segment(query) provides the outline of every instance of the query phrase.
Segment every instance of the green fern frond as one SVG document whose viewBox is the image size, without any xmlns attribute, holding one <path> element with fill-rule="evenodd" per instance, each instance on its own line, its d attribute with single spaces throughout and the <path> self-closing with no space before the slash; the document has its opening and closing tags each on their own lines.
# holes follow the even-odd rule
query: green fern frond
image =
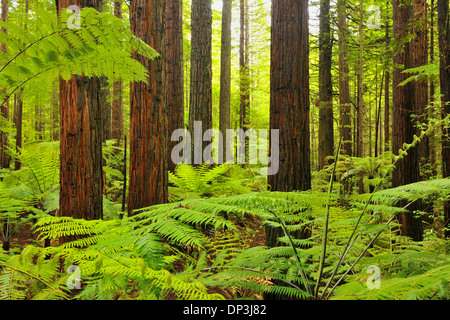
<svg viewBox="0 0 450 320">
<path fill-rule="evenodd" d="M 7 29 L 9 33 L 1 33 L 0 39 L 8 48 L 7 53 L 2 54 L 2 61 L 0 71 L 0 87 L 6 89 L 6 93 L 0 93 L 1 104 L 20 87 L 24 88 L 25 92 L 43 79 L 55 79 L 60 76 L 64 79 L 69 79 L 73 74 L 89 76 L 105 76 L 112 81 L 120 79 L 127 81 L 146 81 L 148 76 L 147 71 L 144 66 L 131 57 L 131 53 L 136 53 L 153 60 L 159 54 L 132 33 L 125 21 L 117 18 L 110 14 L 90 8 L 84 8 L 80 13 L 81 25 L 80 29 L 69 29 L 62 21 L 67 21 L 69 13 L 62 10 L 59 21 L 56 15 L 50 15 L 39 8 L 36 13 L 37 19 L 29 19 L 26 24 L 13 21 L 1 21 L 0 26 Z"/>
<path fill-rule="evenodd" d="M 447 299 L 450 297 L 450 263 L 447 257 L 447 261 L 440 263 L 417 275 L 400 277 L 383 278 L 383 273 L 381 274 L 380 289 L 375 288 L 371 289 L 367 287 L 367 281 L 368 275 L 358 274 L 354 280 L 337 288 L 332 299 L 352 299 L 375 300 L 408 300 Z"/>
</svg>

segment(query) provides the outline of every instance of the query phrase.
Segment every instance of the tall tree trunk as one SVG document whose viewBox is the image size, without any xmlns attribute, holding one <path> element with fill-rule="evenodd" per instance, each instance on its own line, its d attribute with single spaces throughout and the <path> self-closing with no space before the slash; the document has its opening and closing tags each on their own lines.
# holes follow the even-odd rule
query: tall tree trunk
<svg viewBox="0 0 450 320">
<path fill-rule="evenodd" d="M 393 5 L 394 18 L 393 23 L 393 35 L 397 45 L 394 57 L 393 88 L 393 123 L 392 144 L 393 152 L 395 153 L 402 148 L 404 143 L 412 143 L 416 132 L 414 121 L 411 116 L 416 113 L 415 90 L 415 83 L 409 83 L 403 86 L 398 85 L 407 78 L 407 74 L 401 72 L 414 66 L 414 59 L 413 52 L 415 47 L 414 42 L 407 38 L 413 31 L 412 25 L 414 14 L 414 8 L 412 4 L 407 4 L 402 0 L 394 0 Z M 396 187 L 419 181 L 419 151 L 417 146 L 409 149 L 407 156 L 397 162 L 396 168 L 393 172 L 392 186 Z M 414 218 L 412 211 L 415 208 L 410 208 L 410 212 L 403 213 L 399 214 L 400 229 L 402 235 L 408 236 L 417 241 L 423 239 L 422 228 L 422 222 L 421 218 Z"/>
<path fill-rule="evenodd" d="M 442 115 L 445 117 L 450 114 L 450 36 L 449 0 L 437 0 L 438 14 L 439 43 L 440 55 L 440 80 L 442 99 Z M 449 126 L 443 127 L 442 148 L 443 176 L 446 177 L 450 177 L 450 131 Z M 447 229 L 445 233 L 446 238 L 450 236 L 450 202 L 446 202 L 444 206 L 444 222 Z"/>
<path fill-rule="evenodd" d="M 347 12 L 346 7 L 346 0 L 339 0 L 337 5 L 338 11 L 338 20 L 339 38 L 338 42 L 339 52 L 339 92 L 340 114 L 340 134 L 343 145 L 342 146 L 342 150 L 346 156 L 352 156 L 352 134 L 351 111 L 349 80 L 348 48 L 347 43 L 348 29 L 346 17 Z"/>
<path fill-rule="evenodd" d="M 387 72 L 385 70 L 382 74 L 382 78 L 380 88 L 380 93 L 378 103 L 376 103 L 376 107 L 375 132 L 375 147 L 374 156 L 377 157 L 380 151 L 381 154 L 381 147 L 379 147 L 379 142 L 381 139 L 381 133 L 382 131 L 380 127 L 381 121 L 381 113 L 382 99 L 384 86 L 385 74 L 383 73 Z M 377 99 L 374 100 L 377 102 Z"/>
<path fill-rule="evenodd" d="M 16 139 L 16 153 L 20 153 L 23 143 L 22 131 L 23 123 L 23 102 L 22 97 L 23 89 L 20 89 L 16 95 L 15 93 L 14 107 L 14 111 L 13 120 L 16 130 L 15 141 Z M 19 170 L 21 167 L 21 163 L 17 157 L 14 163 L 15 170 Z M 28 19 L 29 5 L 29 0 L 25 0 L 25 13 Z M 25 22 L 25 29 L 27 29 L 27 25 Z"/>
<path fill-rule="evenodd" d="M 0 131 L 0 168 L 10 168 L 10 157 L 7 151 L 8 145 L 8 140 L 7 136 L 8 136 L 7 132 Z M 0 107 L 0 117 L 4 117 L 4 121 L 9 121 L 9 99 Z M 8 21 L 8 0 L 2 0 L 1 5 L 2 12 L 1 13 L 1 21 Z M 6 46 L 2 42 L 0 49 L 1 51 L 6 52 L 7 50 Z M 0 32 L 8 32 L 4 27 Z"/>
<path fill-rule="evenodd" d="M 365 1 L 361 0 L 360 7 L 359 35 L 359 67 L 357 91 L 357 116 L 356 123 L 357 121 L 356 136 L 356 151 L 357 149 L 356 156 L 362 158 L 363 156 L 363 128 L 362 123 L 364 103 L 364 93 L 363 78 L 364 58 L 363 53 L 364 45 L 363 38 L 364 40 L 363 33 L 364 19 L 363 15 L 364 11 L 364 2 Z M 359 186 L 359 194 L 364 193 L 364 188 L 363 177 L 360 173 Z"/>
<path fill-rule="evenodd" d="M 211 0 L 192 0 L 191 17 L 191 58 L 190 81 L 189 125 L 189 130 L 192 138 L 194 138 L 194 121 L 202 121 L 202 132 L 212 128 L 212 15 Z M 202 146 L 203 151 L 210 142 L 203 141 Z M 195 149 L 191 154 L 195 155 Z M 196 150 L 199 154 L 200 150 Z"/>
<path fill-rule="evenodd" d="M 124 124 L 123 113 L 123 84 L 121 80 L 113 82 L 113 96 L 112 100 L 111 121 L 111 138 L 120 141 L 123 137 Z M 114 14 L 117 18 L 122 19 L 122 1 L 114 1 Z"/>
<path fill-rule="evenodd" d="M 269 176 L 268 180 L 272 191 L 310 190 L 311 186 L 310 147 L 309 112 L 310 108 L 309 91 L 309 48 L 308 1 L 282 1 L 272 0 L 271 53 L 271 74 L 270 129 L 279 129 L 279 169 L 277 174 Z"/>
<path fill-rule="evenodd" d="M 270 125 L 270 129 L 278 129 L 279 147 L 279 159 L 271 159 L 279 163 L 278 173 L 269 176 L 268 181 L 272 191 L 289 191 L 298 190 L 303 191 L 311 189 L 310 144 L 309 112 L 310 108 L 309 81 L 309 48 L 308 1 L 287 0 L 283 1 L 272 0 L 271 48 Z M 282 229 L 266 226 L 266 245 L 270 247 L 279 245 L 277 239 L 282 235 Z M 266 294 L 265 299 L 289 299 L 282 295 Z M 294 235 L 299 238 L 309 237 L 310 235 L 300 230 Z M 269 139 L 271 144 L 276 142 L 272 132 Z"/>
<path fill-rule="evenodd" d="M 168 170 L 173 172 L 176 165 L 171 158 L 171 153 L 172 149 L 178 142 L 172 142 L 170 138 L 171 134 L 177 129 L 184 129 L 184 83 L 183 60 L 183 42 L 182 7 L 182 0 L 167 0 L 166 26 L 167 46 L 166 50 L 167 56 L 167 97 L 169 148 L 168 149 Z"/>
<path fill-rule="evenodd" d="M 385 152 L 390 150 L 390 91 L 391 73 L 388 62 L 386 64 L 385 80 L 385 84 L 384 95 L 385 95 L 384 102 L 384 150 Z M 386 19 L 385 35 L 386 47 L 386 54 L 391 58 L 390 40 L 391 42 L 389 27 L 389 19 Z"/>
<path fill-rule="evenodd" d="M 320 5 L 320 24 L 319 47 L 319 97 L 320 101 L 319 108 L 319 169 L 322 169 L 330 163 L 326 158 L 334 155 L 334 140 L 333 117 L 332 94 L 332 79 L 331 75 L 332 59 L 332 45 L 331 38 L 330 15 L 330 0 L 321 0 Z"/>
<path fill-rule="evenodd" d="M 67 80 L 60 80 L 60 150 L 60 208 L 59 215 L 87 219 L 103 219 L 103 197 L 102 192 L 103 188 L 102 169 L 102 135 L 103 131 L 101 102 L 100 98 L 101 80 L 97 77 L 74 76 Z M 99 11 L 103 9 L 103 2 L 99 0 L 59 0 L 59 12 L 71 5 L 77 5 L 81 7 L 93 7 Z"/>
<path fill-rule="evenodd" d="M 249 28 L 248 18 L 248 0 L 240 0 L 240 45 L 239 49 L 240 67 L 240 127 L 245 130 L 247 129 L 248 121 L 248 113 L 250 104 L 249 85 L 249 50 L 248 46 L 249 42 L 249 33 L 248 26 Z"/>
<path fill-rule="evenodd" d="M 16 153 L 20 153 L 21 152 L 22 144 L 22 139 L 23 107 L 23 101 L 21 97 L 22 95 L 23 90 L 20 90 L 19 93 L 15 94 L 14 111 L 14 117 L 13 115 L 14 122 L 16 129 L 16 137 L 15 135 L 16 143 Z M 14 166 L 15 170 L 19 170 L 21 167 L 21 162 L 16 157 L 14 164 Z"/>
<path fill-rule="evenodd" d="M 10 164 L 10 159 L 6 151 L 8 146 L 7 133 L 0 131 L 0 168 L 9 168 Z M 9 227 L 8 220 L 6 219 L 2 222 L 3 234 L 7 237 L 4 237 L 2 247 L 4 251 L 10 251 Z M 1 21 L 8 21 L 8 0 L 1 0 Z M 9 117 L 9 101 L 6 101 L 2 107 L 0 108 L 0 123 L 3 121 L 1 117 L 4 117 L 6 121 Z M 1 51 L 6 52 L 7 48 L 2 42 L 0 49 Z M 0 32 L 8 32 L 3 27 Z"/>
<path fill-rule="evenodd" d="M 435 12 L 437 9 L 435 4 L 435 0 L 431 0 L 431 3 L 429 8 L 430 20 L 430 45 L 429 43 L 430 64 L 435 64 L 435 52 L 434 48 L 435 44 Z M 429 137 L 429 144 L 430 164 L 431 176 L 436 176 L 437 172 L 436 167 L 437 167 L 436 158 L 436 145 L 435 138 L 436 130 L 433 130 Z M 430 80 L 429 86 L 430 88 L 429 105 L 433 107 L 435 100 L 436 88 L 434 80 Z M 430 115 L 433 111 L 433 109 L 430 109 Z"/>
<path fill-rule="evenodd" d="M 157 204 L 168 202 L 168 177 L 167 162 L 168 130 L 167 113 L 166 50 L 165 17 L 166 1 L 152 0 L 134 0 L 130 8 L 130 19 L 131 29 L 134 34 L 157 51 L 161 55 L 152 62 L 141 56 L 133 57 L 139 61 L 147 68 L 149 75 L 148 82 L 130 83 L 130 154 L 128 215 L 133 215 L 133 210 Z"/>
<path fill-rule="evenodd" d="M 425 0 L 414 0 L 414 32 L 415 36 L 414 41 L 415 48 L 413 52 L 414 56 L 414 67 L 424 66 L 428 64 L 428 40 L 427 1 Z M 421 81 L 416 83 L 415 84 L 415 98 L 418 121 L 421 123 L 426 123 L 428 119 L 427 113 L 428 99 L 428 81 Z M 422 167 L 429 163 L 429 138 L 425 136 L 419 145 L 419 156 L 420 166 Z"/>
<path fill-rule="evenodd" d="M 232 10 L 232 0 L 223 0 L 222 19 L 221 53 L 221 62 L 220 85 L 220 97 L 219 110 L 220 114 L 219 125 L 219 129 L 224 136 L 227 129 L 231 129 L 230 109 L 231 93 L 231 32 Z M 223 153 L 222 158 L 218 160 L 225 162 L 225 153 Z M 228 146 L 230 144 L 223 144 Z"/>
</svg>

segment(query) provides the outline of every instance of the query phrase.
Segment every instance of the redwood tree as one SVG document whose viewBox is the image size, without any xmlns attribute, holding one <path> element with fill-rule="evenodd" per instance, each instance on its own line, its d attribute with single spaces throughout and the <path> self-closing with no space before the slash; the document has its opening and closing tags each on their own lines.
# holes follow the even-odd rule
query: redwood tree
<svg viewBox="0 0 450 320">
<path fill-rule="evenodd" d="M 231 91 L 231 32 L 232 10 L 232 0 L 223 0 L 222 21 L 221 50 L 221 62 L 220 85 L 220 94 L 219 111 L 220 115 L 219 124 L 219 129 L 224 135 L 227 129 L 231 129 L 230 109 Z M 218 161 L 225 161 L 223 153 L 221 159 Z"/>
<path fill-rule="evenodd" d="M 339 52 L 339 92 L 340 114 L 340 134 L 343 144 L 342 149 L 346 156 L 352 156 L 352 140 L 351 133 L 352 129 L 351 124 L 351 105 L 350 98 L 349 75 L 348 53 L 347 38 L 348 28 L 346 18 L 346 0 L 339 0 L 337 5 L 338 13 L 338 18 L 339 38 L 338 42 Z"/>
<path fill-rule="evenodd" d="M 417 67 L 427 65 L 428 61 L 428 41 L 427 0 L 414 0 L 414 44 L 415 48 L 413 51 L 413 61 L 414 67 Z M 426 123 L 428 118 L 427 116 L 428 94 L 428 81 L 423 80 L 415 83 L 415 100 L 418 119 L 421 123 Z M 425 136 L 419 145 L 419 158 L 421 165 L 429 164 L 429 138 Z"/>
<path fill-rule="evenodd" d="M 202 121 L 202 132 L 212 128 L 212 15 L 211 0 L 192 0 L 191 17 L 191 55 L 190 78 L 190 93 L 189 116 L 189 130 L 193 138 L 194 121 Z M 203 151 L 210 142 L 203 142 Z"/>
<path fill-rule="evenodd" d="M 0 168 L 9 168 L 10 164 L 10 157 L 7 152 L 8 142 L 7 133 L 0 131 Z M 9 99 L 0 107 L 0 117 L 5 119 L 0 119 L 0 122 L 9 120 Z M 8 0 L 2 0 L 1 5 L 1 21 L 8 21 Z M 6 47 L 2 42 L 0 49 L 5 53 L 7 49 Z M 3 27 L 0 32 L 8 32 Z"/>
<path fill-rule="evenodd" d="M 249 17 L 248 13 L 249 9 L 249 5 L 248 0 L 240 0 L 240 35 L 239 54 L 240 76 L 240 128 L 246 130 L 248 123 L 248 115 L 250 104 L 249 71 Z"/>
<path fill-rule="evenodd" d="M 279 147 L 279 159 L 271 159 L 279 162 L 279 171 L 275 174 L 269 174 L 268 181 L 272 191 L 292 191 L 296 190 L 303 191 L 311 189 L 310 142 L 309 113 L 310 109 L 309 90 L 309 46 L 308 1 L 286 0 L 282 1 L 272 0 L 271 48 L 270 87 L 270 125 L 271 131 L 270 140 L 271 144 L 275 142 L 272 131 L 278 129 Z M 265 226 L 265 245 L 271 247 L 280 245 L 278 238 L 284 235 L 281 228 L 277 227 Z M 273 293 L 265 294 L 265 299 L 290 299 L 286 295 Z M 303 230 L 297 230 L 294 236 L 298 238 L 307 238 L 311 235 Z M 275 281 L 279 285 L 283 285 L 279 281 Z"/>
<path fill-rule="evenodd" d="M 309 90 L 309 48 L 308 1 L 289 0 L 281 1 L 272 0 L 271 48 L 270 125 L 270 129 L 279 129 L 279 170 L 277 174 L 269 176 L 268 180 L 272 191 L 310 190 L 311 186 L 309 113 L 310 109 Z"/>
<path fill-rule="evenodd" d="M 384 104 L 384 150 L 385 152 L 390 150 L 390 111 L 391 113 L 390 106 L 390 98 L 391 72 L 387 63 L 386 65 L 385 78 L 384 83 L 385 87 L 384 92 L 385 95 Z M 386 54 L 387 55 L 391 56 L 390 46 L 391 40 L 390 33 L 389 20 L 387 19 L 385 28 Z"/>
<path fill-rule="evenodd" d="M 449 0 L 437 0 L 438 14 L 439 43 L 440 59 L 440 81 L 442 97 L 442 110 L 443 118 L 450 114 L 450 33 L 449 2 Z M 450 136 L 449 138 L 450 130 L 448 125 L 443 128 L 442 147 L 443 175 L 445 177 L 450 177 Z M 446 229 L 445 236 L 450 237 L 450 203 L 446 201 L 444 208 L 444 217 Z"/>
<path fill-rule="evenodd" d="M 330 20 L 330 0 L 320 0 L 320 15 L 319 56 L 319 132 L 319 170 L 323 169 L 329 162 L 325 160 L 329 156 L 333 156 L 334 152 L 333 106 L 332 105 L 332 78 L 331 74 L 332 58 L 332 46 Z"/>
<path fill-rule="evenodd" d="M 68 81 L 61 79 L 59 84 L 60 94 L 60 165 L 60 215 L 86 219 L 101 219 L 103 215 L 102 191 L 103 187 L 102 170 L 102 134 L 103 130 L 102 117 L 102 111 L 100 97 L 101 82 L 100 78 L 74 75 Z M 100 11 L 103 9 L 103 0 L 58 0 L 58 11 L 73 5 L 77 5 L 81 7 L 92 7 Z"/>
<path fill-rule="evenodd" d="M 394 154 L 403 148 L 403 143 L 412 143 L 416 132 L 416 128 L 412 115 L 417 114 L 416 105 L 416 100 L 415 83 L 410 82 L 405 85 L 400 86 L 399 84 L 408 78 L 408 74 L 401 71 L 414 67 L 414 55 L 415 41 L 411 41 L 409 35 L 413 33 L 412 24 L 414 13 L 414 7 L 412 3 L 407 3 L 403 0 L 393 0 L 393 7 L 394 18 L 393 23 L 393 35 L 397 45 L 394 55 L 393 88 L 393 110 L 392 119 L 394 124 L 392 135 L 392 146 Z M 416 146 L 409 149 L 407 156 L 399 160 L 393 173 L 392 186 L 395 187 L 413 183 L 419 181 L 419 148 Z M 399 214 L 399 221 L 401 225 L 401 234 L 405 236 L 409 236 L 414 240 L 421 240 L 423 236 L 422 231 L 422 223 L 421 218 L 414 217 L 412 211 L 416 208 L 410 207 L 408 212 Z"/>
<path fill-rule="evenodd" d="M 15 141 L 16 139 L 16 152 L 20 154 L 23 143 L 22 131 L 23 123 L 23 102 L 22 98 L 23 88 L 19 92 L 14 95 L 14 109 L 13 120 L 16 130 Z M 14 164 L 14 169 L 18 171 L 21 167 L 21 163 L 20 160 L 16 157 Z M 28 17 L 29 7 L 29 0 L 25 0 L 25 13 Z M 25 29 L 28 27 L 25 23 Z M 56 129 L 60 129 L 56 127 Z"/>
<path fill-rule="evenodd" d="M 123 84 L 121 80 L 113 82 L 113 92 L 111 112 L 111 138 L 114 139 L 119 140 L 123 138 L 123 128 L 124 124 L 123 117 Z M 114 1 L 114 14 L 117 18 L 122 19 L 122 1 Z"/>
<path fill-rule="evenodd" d="M 172 149 L 178 142 L 172 142 L 170 136 L 175 129 L 184 129 L 184 83 L 183 60 L 183 40 L 182 17 L 182 0 L 167 0 L 166 28 L 167 44 L 166 53 L 167 51 L 167 99 L 168 121 L 169 146 L 168 151 L 168 169 L 172 172 L 175 168 L 175 164 L 170 157 Z"/>
<path fill-rule="evenodd" d="M 159 57 L 152 61 L 139 55 L 134 54 L 134 58 L 141 62 L 147 68 L 149 75 L 148 82 L 130 83 L 130 162 L 128 211 L 129 215 L 133 215 L 133 210 L 153 205 L 167 202 L 168 198 L 167 144 L 168 137 L 166 96 L 167 92 L 166 77 L 166 48 L 165 17 L 166 1 L 154 0 L 134 0 L 130 7 L 130 22 L 132 32 L 159 53 Z"/>
</svg>

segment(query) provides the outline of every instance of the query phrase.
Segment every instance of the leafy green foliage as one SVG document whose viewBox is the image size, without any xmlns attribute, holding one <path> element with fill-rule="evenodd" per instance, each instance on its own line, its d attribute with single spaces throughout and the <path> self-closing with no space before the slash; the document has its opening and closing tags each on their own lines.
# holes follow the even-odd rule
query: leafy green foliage
<svg viewBox="0 0 450 320">
<path fill-rule="evenodd" d="M 45 213 L 50 213 L 56 211 L 59 207 L 59 143 L 51 142 L 29 143 L 19 152 L 15 152 L 11 150 L 11 154 L 21 163 L 21 169 L 16 171 L 4 170 L 0 174 L 0 213 L 3 241 L 9 241 L 10 237 L 15 233 L 20 225 L 38 217 Z"/>
<path fill-rule="evenodd" d="M 178 200 L 195 197 L 208 197 L 220 195 L 229 195 L 250 192 L 252 187 L 249 179 L 245 177 L 245 171 L 236 165 L 223 164 L 211 167 L 205 163 L 195 167 L 183 163 L 178 165 L 173 173 L 169 171 L 169 182 L 174 186 L 170 188 L 171 200 Z"/>
<path fill-rule="evenodd" d="M 442 203 L 449 200 L 450 180 L 446 179 L 429 180 L 393 189 L 389 187 L 389 172 L 398 158 L 389 152 L 376 157 L 363 158 L 340 156 L 336 168 L 336 187 L 327 194 L 332 166 L 318 173 L 311 192 L 268 192 L 266 177 L 255 174 L 251 168 L 234 165 L 208 166 L 179 165 L 169 176 L 171 203 L 139 209 L 133 216 L 120 219 L 123 187 L 123 148 L 108 140 L 104 148 L 106 191 L 104 221 L 86 221 L 52 215 L 58 211 L 58 143 L 30 143 L 17 153 L 11 150 L 10 154 L 22 162 L 20 171 L 2 170 L 0 174 L 0 216 L 4 238 L 10 238 L 17 226 L 32 217 L 38 241 L 47 240 L 50 246 L 42 247 L 33 245 L 8 252 L 0 251 L 0 299 L 187 299 L 260 298 L 267 294 L 283 295 L 296 299 L 448 299 L 449 260 L 448 240 L 440 240 L 439 230 L 427 229 L 424 242 L 414 242 L 398 234 L 396 215 L 404 209 L 397 207 L 398 203 L 420 201 L 433 208 L 429 211 L 414 213 L 442 220 Z M 1 52 L 0 85 L 0 101 L 21 88 L 26 108 L 48 105 L 50 93 L 61 74 L 64 80 L 74 74 L 105 76 L 112 81 L 121 79 L 125 82 L 147 80 L 146 69 L 130 57 L 133 51 L 152 60 L 157 53 L 130 33 L 128 22 L 88 8 L 81 12 L 81 29 L 68 29 L 66 23 L 70 14 L 64 11 L 59 18 L 49 7 L 32 11 L 28 17 L 14 10 L 9 21 L 0 23 L 9 33 L 0 33 L 0 39 L 9 49 Z M 251 2 L 250 34 L 251 68 L 250 90 L 252 106 L 249 113 L 248 125 L 254 128 L 267 128 L 270 76 L 270 27 L 267 21 L 267 2 L 255 0 Z M 391 71 L 389 48 L 384 48 L 384 29 L 370 29 L 365 35 L 365 80 L 377 83 L 380 71 Z M 190 52 L 190 1 L 183 1 L 185 84 L 189 86 Z M 232 51 L 232 124 L 238 123 L 240 98 L 237 53 Z M 213 10 L 213 70 L 219 70 L 220 11 Z M 437 75 L 436 63 L 405 71 L 414 75 L 406 81 L 435 80 Z M 360 175 L 364 177 L 365 190 L 380 186 L 376 193 L 359 195 L 352 192 L 338 192 L 351 180 L 355 188 Z M 381 289 L 369 289 L 366 284 L 368 265 L 381 268 Z M 256 236 L 263 237 L 264 230 L 280 230 L 276 245 L 270 248 L 255 240 Z M 81 289 L 71 290 L 66 286 L 74 274 L 67 271 L 69 266 L 77 266 L 81 272 Z M 217 121 L 219 82 L 213 77 L 213 118 Z M 357 29 L 359 10 L 351 10 L 348 16 L 350 33 Z M 310 52 L 312 78 L 317 72 L 318 49 L 313 45 Z M 12 138 L 15 131 L 11 123 L 0 116 L 0 129 Z M 27 141 L 34 140 L 33 118 L 24 119 Z M 375 109 L 368 99 L 363 123 L 372 121 Z M 441 119 L 439 98 L 431 104 L 436 107 L 429 122 Z M 349 45 L 349 62 L 356 61 L 359 54 L 357 46 Z M 377 97 L 378 86 L 367 86 L 364 97 Z M 380 4 L 384 16 L 391 14 L 387 4 L 369 0 L 367 4 Z M 316 126 L 318 113 L 312 103 L 311 123 Z M 319 275 L 324 242 L 327 250 L 323 263 L 323 275 Z M 317 82 L 311 82 L 312 98 L 317 94 Z M 362 132 L 364 141 L 370 141 L 374 133 Z M 223 292 L 224 296 L 209 293 L 212 287 Z M 350 235 L 354 237 L 342 261 Z M 427 131 L 429 127 L 426 123 L 417 125 Z M 312 132 L 313 151 L 317 134 Z M 312 29 L 312 43 L 317 36 Z M 313 289 L 318 282 L 318 295 Z M 336 62 L 338 50 L 333 50 Z"/>
<path fill-rule="evenodd" d="M 416 250 L 402 248 L 404 249 L 396 254 L 386 253 L 363 259 L 357 273 L 347 279 L 348 283 L 338 287 L 335 291 L 335 296 L 331 299 L 396 300 L 422 300 L 437 299 L 448 300 L 450 296 L 450 262 L 447 251 L 434 248 L 434 251 L 427 250 L 427 246 L 433 245 L 433 242 L 427 241 L 422 244 L 418 244 Z M 380 288 L 370 288 L 367 284 L 369 276 L 367 269 L 371 265 L 376 265 L 381 267 L 381 273 Z M 440 245 L 446 247 L 442 241 L 434 241 Z"/>
<path fill-rule="evenodd" d="M 43 298 L 68 299 L 150 299 L 174 296 L 178 298 L 199 299 L 224 298 L 216 294 L 209 295 L 207 287 L 221 287 L 227 292 L 250 297 L 260 297 L 267 294 L 281 294 L 297 299 L 313 298 L 312 288 L 316 280 L 321 251 L 322 232 L 325 221 L 326 203 L 330 201 L 330 220 L 328 236 L 328 247 L 322 281 L 337 284 L 336 280 L 350 270 L 351 265 L 361 259 L 352 276 L 348 275 L 346 284 L 337 286 L 330 299 L 365 297 L 371 298 L 447 298 L 448 251 L 433 237 L 421 243 L 413 243 L 395 234 L 389 219 L 400 211 L 395 205 L 400 200 L 410 201 L 444 199 L 449 195 L 450 179 L 428 181 L 376 192 L 372 197 L 366 211 L 359 220 L 367 195 L 355 196 L 353 210 L 339 207 L 338 197 L 332 194 L 331 198 L 322 192 L 252 192 L 224 197 L 199 197 L 137 210 L 134 216 L 104 221 L 87 221 L 64 217 L 42 217 L 34 226 L 40 240 L 49 239 L 54 245 L 46 248 L 29 246 L 18 255 L 1 255 L 0 284 L 5 299 Z M 261 245 L 251 246 L 252 237 L 238 236 L 247 232 L 250 221 L 259 221 L 266 227 L 282 229 L 278 246 L 270 248 Z M 376 265 L 389 272 L 383 279 L 383 290 L 376 293 L 360 286 L 366 265 Z M 69 265 L 77 265 L 82 271 L 82 289 L 74 293 L 67 289 L 68 275 L 65 271 Z M 333 269 L 337 267 L 343 246 L 356 225 L 359 224 L 356 240 L 336 275 L 331 279 Z M 409 293 L 396 289 L 403 278 L 402 287 L 412 289 Z M 70 238 L 76 237 L 71 240 L 55 246 L 60 237 Z M 368 251 L 367 245 L 377 238 Z M 32 286 L 24 287 L 31 282 Z"/>
<path fill-rule="evenodd" d="M 68 276 L 65 272 L 70 265 L 76 265 L 82 272 L 83 289 L 73 298 L 86 299 L 148 299 L 163 298 L 169 294 L 174 294 L 181 299 L 208 299 L 221 298 L 215 294 L 208 294 L 206 288 L 198 282 L 184 282 L 166 269 L 175 258 L 163 254 L 166 250 L 164 244 L 149 227 L 136 228 L 135 222 L 117 220 L 105 221 L 88 221 L 62 217 L 47 217 L 39 220 L 35 226 L 42 239 L 48 238 L 52 240 L 74 235 L 80 238 L 59 246 L 43 248 L 31 246 L 25 248 L 20 255 L 9 257 L 4 255 L 0 265 L 2 273 L 0 286 L 4 289 L 1 293 L 7 298 L 25 298 L 15 292 L 20 288 L 34 299 L 53 298 L 64 299 L 69 298 L 67 287 Z M 36 292 L 25 290 L 24 284 L 30 283 L 43 283 L 47 286 Z M 136 289 L 136 294 L 129 293 Z"/>
<path fill-rule="evenodd" d="M 7 52 L 2 52 L 0 57 L 3 62 L 0 71 L 0 87 L 9 89 L 1 97 L 2 103 L 20 87 L 26 89 L 34 86 L 44 79 L 55 79 L 60 76 L 64 79 L 69 79 L 72 75 L 99 76 L 105 76 L 112 81 L 120 79 L 131 81 L 145 81 L 147 77 L 147 70 L 136 60 L 131 58 L 131 53 L 135 52 L 150 59 L 155 58 L 158 54 L 141 40 L 132 34 L 126 23 L 110 14 L 97 11 L 91 8 L 84 8 L 80 14 L 80 28 L 70 28 L 67 24 L 71 14 L 64 9 L 59 17 L 44 10 L 36 10 L 34 19 L 23 21 L 1 21 L 0 26 L 7 29 L 8 33 L 1 33 L 0 40 L 8 48 Z"/>
</svg>

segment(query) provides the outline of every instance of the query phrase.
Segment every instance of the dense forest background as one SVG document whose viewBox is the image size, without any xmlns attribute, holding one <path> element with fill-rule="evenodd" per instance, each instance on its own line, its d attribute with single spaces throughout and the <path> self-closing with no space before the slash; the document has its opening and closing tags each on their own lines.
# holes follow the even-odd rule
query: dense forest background
<svg viewBox="0 0 450 320">
<path fill-rule="evenodd" d="M 448 0 L 331 1 L 223 0 L 2 0 L 0 41 L 0 213 L 2 248 L 0 255 L 0 299 L 14 299 L 449 299 L 450 171 L 449 143 L 450 111 L 450 25 Z M 237 132 L 235 147 L 226 144 L 226 130 Z M 209 139 L 202 135 L 209 129 L 217 129 Z M 180 142 L 188 143 L 180 157 Z M 273 166 L 275 172 L 261 170 Z M 209 154 L 215 161 L 204 161 Z"/>
</svg>

